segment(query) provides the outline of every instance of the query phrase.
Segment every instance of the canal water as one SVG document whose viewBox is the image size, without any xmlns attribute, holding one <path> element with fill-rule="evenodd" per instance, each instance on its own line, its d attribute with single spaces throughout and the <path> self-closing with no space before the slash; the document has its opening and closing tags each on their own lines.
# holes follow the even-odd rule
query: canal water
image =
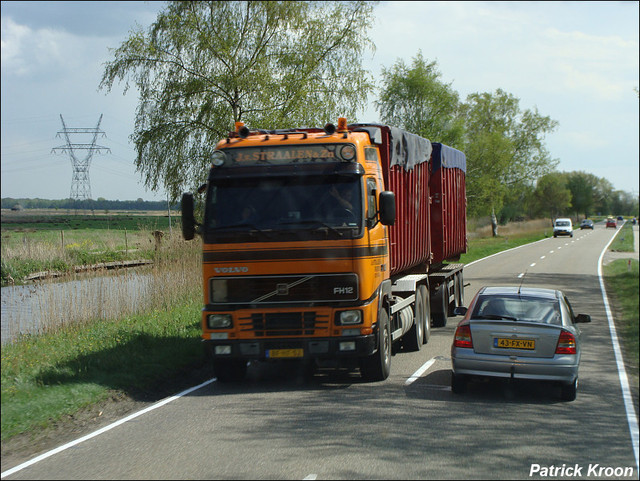
<svg viewBox="0 0 640 481">
<path fill-rule="evenodd" d="M 1 287 L 1 336 L 2 344 L 10 342 L 20 335 L 39 332 L 44 329 L 86 320 L 107 319 L 136 312 L 141 304 L 140 300 L 150 294 L 152 277 L 146 268 L 120 270 L 97 276 L 83 275 L 72 281 L 48 281 L 30 285 Z"/>
</svg>

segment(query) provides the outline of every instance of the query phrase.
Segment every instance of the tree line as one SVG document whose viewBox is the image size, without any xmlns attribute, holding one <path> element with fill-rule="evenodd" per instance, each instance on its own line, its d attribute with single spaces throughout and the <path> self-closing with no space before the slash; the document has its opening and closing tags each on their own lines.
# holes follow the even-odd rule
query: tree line
<svg viewBox="0 0 640 481">
<path fill-rule="evenodd" d="M 145 201 L 141 198 L 134 200 L 110 200 L 100 197 L 96 200 L 91 199 L 85 200 L 66 199 L 54 200 L 35 198 L 12 198 L 8 197 L 1 199 L 1 208 L 17 210 L 24 209 L 88 210 L 97 211 L 139 210 L 152 211 L 166 211 L 168 207 L 167 201 Z M 172 210 L 179 209 L 179 205 L 175 202 L 171 207 Z"/>
<path fill-rule="evenodd" d="M 139 95 L 133 139 L 137 155 L 135 163 L 147 187 L 155 191 L 166 190 L 175 203 L 184 191 L 194 191 L 206 181 L 211 155 L 218 140 L 226 136 L 238 120 L 253 128 L 272 129 L 319 126 L 343 116 L 356 123 L 358 111 L 372 95 L 382 122 L 461 149 L 467 157 L 468 216 L 492 215 L 493 223 L 543 215 L 636 214 L 639 200 L 614 189 L 610 183 L 583 172 L 560 173 L 555 170 L 559 162 L 547 150 L 543 138 L 558 127 L 558 122 L 534 109 L 522 109 L 517 98 L 499 88 L 492 92 L 475 92 L 463 99 L 441 76 L 436 62 L 425 59 L 421 51 L 407 64 L 401 59 L 383 71 L 377 82 L 361 63 L 365 52 L 376 50 L 367 33 L 374 20 L 376 2 L 238 1 L 171 1 L 158 14 L 156 21 L 145 31 L 138 25 L 119 47 L 111 50 L 113 58 L 107 62 L 99 87 L 109 92 L 116 82 L 124 82 L 125 91 L 134 83 Z"/>
</svg>

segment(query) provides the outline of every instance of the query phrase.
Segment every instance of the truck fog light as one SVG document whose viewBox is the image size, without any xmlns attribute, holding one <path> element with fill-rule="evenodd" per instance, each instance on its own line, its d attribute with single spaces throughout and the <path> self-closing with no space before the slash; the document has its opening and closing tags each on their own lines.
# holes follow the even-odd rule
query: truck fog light
<svg viewBox="0 0 640 481">
<path fill-rule="evenodd" d="M 346 311 L 341 311 L 339 314 L 339 325 L 351 325 L 360 324 L 362 321 L 362 312 L 359 310 L 350 310 Z"/>
<path fill-rule="evenodd" d="M 349 341 L 347 342 L 340 342 L 339 345 L 339 350 L 342 351 L 355 351 L 356 347 L 356 343 L 353 341 Z"/>
<path fill-rule="evenodd" d="M 357 336 L 361 334 L 360 328 L 356 328 L 354 329 L 343 329 L 342 332 L 342 336 Z"/>
<path fill-rule="evenodd" d="M 217 345 L 219 346 L 215 346 L 215 354 L 218 355 L 230 355 L 231 353 L 231 346 L 229 345 Z"/>
<path fill-rule="evenodd" d="M 207 324 L 210 329 L 217 329 L 230 328 L 232 325 L 232 316 L 229 314 L 209 314 L 207 317 Z"/>
</svg>

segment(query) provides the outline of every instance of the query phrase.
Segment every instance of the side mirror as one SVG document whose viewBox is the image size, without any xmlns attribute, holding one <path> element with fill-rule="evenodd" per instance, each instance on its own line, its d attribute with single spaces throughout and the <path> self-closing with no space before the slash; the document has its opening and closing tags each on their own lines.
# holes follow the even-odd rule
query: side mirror
<svg viewBox="0 0 640 481">
<path fill-rule="evenodd" d="M 454 308 L 453 313 L 454 316 L 463 316 L 467 314 L 468 308 L 463 306 L 459 306 Z"/>
<path fill-rule="evenodd" d="M 579 314 L 576 316 L 575 323 L 587 323 L 591 322 L 591 316 L 589 315 L 583 314 Z"/>
<path fill-rule="evenodd" d="M 395 194 L 390 191 L 382 191 L 379 196 L 379 210 L 380 222 L 384 225 L 390 226 L 394 224 L 396 216 L 395 199 Z"/>
<path fill-rule="evenodd" d="M 181 202 L 182 232 L 183 238 L 186 240 L 192 240 L 195 235 L 195 223 L 196 225 L 194 214 L 194 201 L 193 194 L 189 193 L 183 193 Z"/>
</svg>

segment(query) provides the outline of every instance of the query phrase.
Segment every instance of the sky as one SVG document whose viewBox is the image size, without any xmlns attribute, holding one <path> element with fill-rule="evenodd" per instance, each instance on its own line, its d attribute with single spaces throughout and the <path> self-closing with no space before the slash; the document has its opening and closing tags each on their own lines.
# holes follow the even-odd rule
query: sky
<svg viewBox="0 0 640 481">
<path fill-rule="evenodd" d="M 376 46 L 375 53 L 368 52 L 362 61 L 379 85 L 382 68 L 390 68 L 401 59 L 409 66 L 419 51 L 427 61 L 435 61 L 443 82 L 450 84 L 463 101 L 471 93 L 494 92 L 499 88 L 519 99 L 520 110 L 532 109 L 559 122 L 558 128 L 543 139 L 552 158 L 559 160 L 557 171 L 583 171 L 608 180 L 615 189 L 639 195 L 639 2 L 454 2 L 380 2 L 375 8 L 376 21 L 368 32 Z M 148 191 L 134 165 L 135 150 L 129 139 L 133 131 L 137 98 L 135 87 L 123 96 L 123 84 L 116 83 L 110 93 L 98 89 L 105 63 L 113 59 L 110 49 L 118 48 L 136 25 L 148 28 L 166 3 L 155 1 L 1 1 L 1 197 L 59 199 L 69 198 L 73 172 L 70 154 L 54 149 L 65 145 L 62 118 L 67 128 L 96 129 L 101 118 L 96 145 L 110 149 L 93 155 L 89 169 L 91 197 L 113 200 L 166 200 L 166 191 Z M 379 122 L 378 114 L 373 104 L 374 95 L 359 115 L 359 122 Z M 91 134 L 70 134 L 70 143 L 92 143 Z M 79 161 L 87 157 L 88 150 L 75 152 Z"/>
</svg>

